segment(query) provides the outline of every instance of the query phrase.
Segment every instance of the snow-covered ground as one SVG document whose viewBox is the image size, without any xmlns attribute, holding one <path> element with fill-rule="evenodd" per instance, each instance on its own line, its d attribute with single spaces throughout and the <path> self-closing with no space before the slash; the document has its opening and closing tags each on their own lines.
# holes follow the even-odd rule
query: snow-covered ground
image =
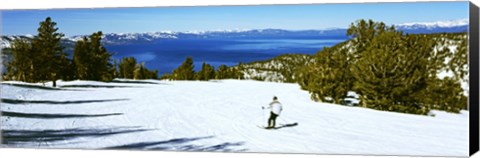
<svg viewBox="0 0 480 158">
<path fill-rule="evenodd" d="M 108 83 L 87 81 L 58 82 L 64 88 L 52 89 L 38 88 L 34 86 L 39 84 L 27 84 L 16 82 L 3 82 L 1 89 L 2 104 L 0 108 L 3 112 L 1 119 L 1 127 L 3 134 L 2 147 L 69 148 L 109 149 L 162 150 L 197 151 L 224 151 L 298 153 L 345 154 L 402 155 L 454 156 L 468 156 L 468 112 L 464 111 L 460 114 L 454 114 L 435 111 L 436 117 L 414 115 L 379 111 L 357 107 L 340 106 L 326 103 L 313 102 L 307 91 L 302 91 L 297 84 L 277 83 L 244 80 L 194 81 L 159 81 L 151 80 L 139 81 L 121 80 L 125 82 Z M 260 107 L 268 104 L 273 96 L 277 96 L 285 109 L 277 120 L 278 124 L 289 124 L 297 122 L 297 126 L 281 128 L 276 130 L 267 130 L 256 127 L 267 123 L 268 111 L 263 111 Z"/>
</svg>

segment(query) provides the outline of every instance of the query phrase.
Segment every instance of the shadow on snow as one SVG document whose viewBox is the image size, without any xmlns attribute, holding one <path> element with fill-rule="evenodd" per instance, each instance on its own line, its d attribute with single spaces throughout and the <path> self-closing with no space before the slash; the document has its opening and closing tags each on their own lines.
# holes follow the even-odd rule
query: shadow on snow
<svg viewBox="0 0 480 158">
<path fill-rule="evenodd" d="M 65 86 L 61 86 L 61 88 L 133 88 L 135 87 L 129 86 L 121 86 L 105 85 L 63 85 Z"/>
<path fill-rule="evenodd" d="M 69 101 L 58 101 L 40 100 L 28 100 L 10 99 L 6 99 L 2 98 L 1 101 L 2 103 L 15 104 L 78 104 L 91 103 L 106 102 L 123 101 L 130 100 L 128 99 L 115 99 L 97 100 L 87 100 Z"/>
<path fill-rule="evenodd" d="M 120 80 L 114 80 L 109 82 L 110 83 L 125 83 L 140 84 L 161 84 L 159 83 L 152 82 L 146 81 L 136 81 Z"/>
<path fill-rule="evenodd" d="M 78 128 L 58 130 L 2 130 L 2 143 L 7 145 L 11 144 L 30 143 L 51 143 L 55 142 L 60 141 L 70 140 L 83 137 L 100 137 L 113 135 L 130 133 L 147 131 L 149 130 L 144 129 L 140 129 L 136 127 L 116 127 L 118 128 L 98 129 L 86 129 Z"/>
<path fill-rule="evenodd" d="M 32 113 L 23 113 L 17 112 L 1 111 L 1 116 L 12 117 L 27 118 L 46 119 L 66 118 L 77 118 L 96 117 L 102 117 L 109 116 L 122 115 L 122 113 L 118 113 L 102 114 L 52 114 Z"/>
<path fill-rule="evenodd" d="M 290 127 L 294 127 L 298 125 L 298 123 L 294 122 L 296 123 L 282 124 L 280 125 L 274 128 L 274 129 L 278 129 Z"/>
<path fill-rule="evenodd" d="M 158 150 L 181 151 L 228 151 L 245 151 L 246 149 L 235 150 L 230 148 L 235 147 L 244 145 L 244 142 L 240 142 L 232 143 L 228 142 L 214 145 L 211 146 L 207 145 L 194 145 L 190 143 L 198 140 L 207 139 L 213 138 L 213 136 L 209 136 L 207 137 L 184 138 L 179 138 L 162 141 L 150 142 L 143 142 L 123 145 L 104 148 L 107 149 L 120 149 L 143 150 Z"/>
<path fill-rule="evenodd" d="M 48 90 L 58 90 L 69 91 L 73 91 L 75 90 L 70 90 L 53 87 L 49 87 L 40 85 L 30 85 L 24 84 L 8 83 L 1 83 L 1 85 L 6 85 L 18 87 L 25 88 L 35 89 Z"/>
</svg>

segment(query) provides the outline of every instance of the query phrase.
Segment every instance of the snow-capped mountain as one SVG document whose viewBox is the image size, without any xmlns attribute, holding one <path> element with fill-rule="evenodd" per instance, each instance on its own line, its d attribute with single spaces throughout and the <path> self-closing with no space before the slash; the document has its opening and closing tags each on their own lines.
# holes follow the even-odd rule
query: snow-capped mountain
<svg viewBox="0 0 480 158">
<path fill-rule="evenodd" d="M 124 33 L 116 34 L 112 33 L 104 35 L 104 42 L 108 44 L 119 44 L 131 42 L 154 42 L 158 40 L 173 39 L 229 39 L 252 38 L 286 38 L 284 37 L 293 38 L 308 38 L 315 37 L 338 36 L 345 36 L 344 29 L 324 30 L 308 30 L 294 31 L 279 29 L 256 29 L 252 30 L 226 30 L 204 31 L 193 31 L 179 32 L 167 31 L 148 33 Z"/>
<path fill-rule="evenodd" d="M 177 34 L 176 32 L 164 31 L 160 32 L 137 33 L 121 33 L 115 34 L 117 33 L 112 33 L 104 34 L 102 38 L 104 43 L 107 44 L 121 44 L 133 42 L 150 42 L 155 40 L 164 39 L 175 39 L 179 38 L 176 36 Z M 74 39 L 78 40 L 84 37 L 86 35 L 81 35 L 77 36 L 74 36 Z"/>
<path fill-rule="evenodd" d="M 396 28 L 405 32 L 410 33 L 430 33 L 449 32 L 447 33 L 456 32 L 466 32 L 468 29 L 469 20 L 467 19 L 460 19 L 456 20 L 443 21 L 427 22 L 423 22 L 405 23 L 397 25 L 395 25 Z"/>
<path fill-rule="evenodd" d="M 18 39 L 22 39 L 31 40 L 33 36 L 31 35 L 24 35 L 22 36 L 1 36 L 0 44 L 1 48 L 10 48 L 14 40 Z"/>
<path fill-rule="evenodd" d="M 312 38 L 339 37 L 346 38 L 346 28 L 340 28 L 317 30 L 296 30 L 274 29 L 268 28 L 270 29 L 250 29 L 252 30 L 244 29 L 221 30 L 203 31 L 187 31 L 183 32 L 167 31 L 144 33 L 110 33 L 104 35 L 104 42 L 108 44 L 122 44 L 132 42 L 153 42 L 158 40 L 171 39 L 228 39 L 251 38 Z M 449 33 L 456 32 L 466 32 L 468 28 L 468 19 L 461 19 L 457 20 L 428 22 L 407 23 L 395 25 L 398 30 L 402 30 L 406 33 L 441 33 L 445 32 Z M 78 39 L 83 36 L 74 36 L 74 39 Z"/>
<path fill-rule="evenodd" d="M 182 32 L 166 31 L 142 33 L 108 33 L 103 35 L 103 43 L 108 44 L 115 45 L 132 43 L 153 42 L 157 42 L 161 40 L 190 39 L 230 39 L 253 38 L 314 38 L 337 37 L 345 37 L 345 29 L 314 30 L 301 30 L 295 31 L 279 29 L 264 29 L 242 30 L 236 29 L 238 30 L 226 30 L 204 31 L 190 31 Z M 24 38 L 28 36 L 2 36 L 1 45 L 2 48 L 9 48 L 13 40 L 17 38 Z M 80 40 L 87 35 L 75 35 L 77 36 L 65 37 L 63 42 L 71 43 Z"/>
<path fill-rule="evenodd" d="M 417 27 L 430 28 L 447 27 L 453 27 L 464 26 L 468 25 L 469 21 L 468 19 L 460 19 L 456 20 L 444 21 L 426 22 L 422 22 L 404 23 L 396 26 L 407 27 L 415 28 Z"/>
<path fill-rule="evenodd" d="M 103 42 L 106 44 L 110 44 L 114 45 L 144 42 L 155 42 L 161 40 L 190 39 L 223 39 L 262 38 L 266 39 L 273 38 L 301 38 L 305 39 L 320 38 L 339 38 L 337 37 L 346 38 L 346 28 L 333 28 L 335 29 L 313 30 L 295 30 L 273 29 L 253 29 L 249 30 L 243 29 L 221 30 L 205 31 L 187 31 L 183 32 L 167 31 L 140 33 L 106 33 L 103 37 Z M 449 33 L 456 32 L 466 32 L 468 28 L 468 19 L 459 19 L 459 20 L 428 22 L 405 23 L 396 25 L 395 26 L 398 30 L 402 30 L 406 33 L 412 33 L 416 34 L 421 33 L 440 33 L 445 32 Z M 9 48 L 11 45 L 11 41 L 16 38 L 32 38 L 32 35 L 24 35 L 20 36 L 2 36 L 0 44 L 2 48 Z M 64 41 L 69 43 L 77 41 L 88 35 L 75 35 L 77 36 L 65 37 Z"/>
</svg>

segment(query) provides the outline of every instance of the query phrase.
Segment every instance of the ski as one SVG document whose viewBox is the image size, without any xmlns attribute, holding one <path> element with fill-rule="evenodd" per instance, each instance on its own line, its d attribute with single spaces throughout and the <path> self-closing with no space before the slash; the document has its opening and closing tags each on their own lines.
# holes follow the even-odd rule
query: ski
<svg viewBox="0 0 480 158">
<path fill-rule="evenodd" d="M 269 130 L 274 129 L 276 128 L 268 128 L 264 126 L 261 126 L 257 125 L 257 127 L 260 127 L 258 128 Z"/>
</svg>

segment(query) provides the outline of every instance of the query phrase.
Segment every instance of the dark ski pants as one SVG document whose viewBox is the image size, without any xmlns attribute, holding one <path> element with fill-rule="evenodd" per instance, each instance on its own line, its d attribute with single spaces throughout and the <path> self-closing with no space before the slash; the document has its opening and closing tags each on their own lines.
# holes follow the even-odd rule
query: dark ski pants
<svg viewBox="0 0 480 158">
<path fill-rule="evenodd" d="M 270 116 L 268 120 L 268 126 L 266 127 L 274 128 L 275 126 L 276 119 L 278 116 L 278 115 L 272 112 L 271 111 Z"/>
</svg>

